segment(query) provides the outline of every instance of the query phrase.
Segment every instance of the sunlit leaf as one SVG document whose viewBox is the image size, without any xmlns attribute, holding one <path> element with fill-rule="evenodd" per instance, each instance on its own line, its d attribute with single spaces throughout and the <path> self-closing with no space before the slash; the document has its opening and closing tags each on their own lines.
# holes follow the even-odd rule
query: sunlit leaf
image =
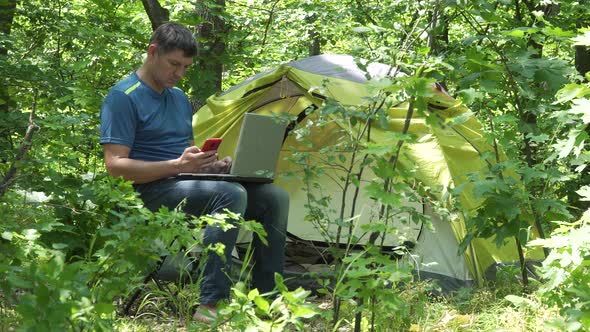
<svg viewBox="0 0 590 332">
<path fill-rule="evenodd" d="M 364 27 L 358 27 L 352 28 L 352 31 L 356 33 L 366 33 L 371 32 L 374 30 L 368 27 L 366 27 L 362 26 Z"/>
<path fill-rule="evenodd" d="M 571 110 L 569 110 L 569 113 L 577 115 L 581 115 L 581 119 L 584 124 L 590 124 L 590 100 L 588 99 L 578 99 L 573 101 L 573 104 Z"/>
<path fill-rule="evenodd" d="M 543 30 L 547 35 L 551 35 L 551 36 L 568 38 L 576 36 L 575 35 L 575 33 L 571 31 L 565 30 L 559 27 L 555 27 L 550 26 L 543 28 Z"/>
<path fill-rule="evenodd" d="M 584 186 L 577 191 L 576 192 L 583 198 L 580 200 L 585 201 L 590 201 L 590 186 Z"/>
<path fill-rule="evenodd" d="M 474 89 L 474 88 L 470 88 L 468 89 L 462 90 L 458 92 L 458 95 L 462 101 L 463 100 L 467 105 L 473 104 L 472 103 L 483 98 L 483 93 L 480 91 Z"/>
<path fill-rule="evenodd" d="M 526 34 L 532 34 L 537 32 L 541 30 L 539 28 L 525 27 L 521 27 L 505 32 L 504 34 L 508 36 L 519 38 L 523 38 Z"/>
<path fill-rule="evenodd" d="M 562 103 L 570 101 L 574 99 L 582 97 L 586 95 L 590 94 L 590 89 L 588 86 L 574 83 L 569 83 L 571 84 L 566 84 L 563 88 L 558 91 L 556 96 L 557 100 L 556 99 L 555 103 Z"/>
<path fill-rule="evenodd" d="M 508 295 L 504 298 L 509 301 L 513 304 L 518 307 L 534 307 L 534 302 L 526 298 L 514 295 Z"/>
<path fill-rule="evenodd" d="M 1 235 L 0 235 L 2 238 L 7 240 L 10 241 L 12 240 L 13 236 L 11 232 L 5 231 L 4 233 L 3 231 Z"/>
<path fill-rule="evenodd" d="M 574 43 L 574 45 L 589 46 L 590 46 L 590 29 L 588 28 L 583 28 L 579 31 L 583 34 L 581 34 L 576 37 L 572 38 L 572 40 Z"/>
</svg>

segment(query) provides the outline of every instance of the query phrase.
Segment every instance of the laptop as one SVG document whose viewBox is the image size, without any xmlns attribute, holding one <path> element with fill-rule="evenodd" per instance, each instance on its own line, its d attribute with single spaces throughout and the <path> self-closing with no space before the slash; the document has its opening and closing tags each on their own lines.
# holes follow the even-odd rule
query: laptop
<svg viewBox="0 0 590 332">
<path fill-rule="evenodd" d="M 279 122 L 276 117 L 245 112 L 231 168 L 229 173 L 225 174 L 189 173 L 179 173 L 176 178 L 185 179 L 191 179 L 225 181 L 244 182 L 272 183 L 274 180 L 274 174 L 285 135 L 286 124 Z"/>
</svg>

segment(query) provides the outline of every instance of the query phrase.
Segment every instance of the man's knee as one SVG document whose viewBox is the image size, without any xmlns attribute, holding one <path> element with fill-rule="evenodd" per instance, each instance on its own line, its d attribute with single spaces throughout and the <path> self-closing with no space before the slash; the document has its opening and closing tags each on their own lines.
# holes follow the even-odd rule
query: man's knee
<svg viewBox="0 0 590 332">
<path fill-rule="evenodd" d="M 277 227 L 281 228 L 286 228 L 287 221 L 289 210 L 289 196 L 287 191 L 277 186 L 271 184 L 268 184 L 253 188 L 246 187 L 248 191 L 249 206 L 248 207 L 249 212 L 260 219 L 259 221 L 271 222 Z M 265 215 L 268 218 L 273 220 L 263 220 Z"/>
<path fill-rule="evenodd" d="M 288 210 L 289 206 L 289 196 L 288 192 L 284 189 L 280 187 L 273 185 L 266 185 L 266 197 L 273 202 L 282 209 Z"/>
<path fill-rule="evenodd" d="M 206 214 L 220 213 L 227 209 L 233 212 L 243 214 L 245 210 L 247 202 L 247 193 L 243 186 L 237 183 L 222 181 L 184 181 L 178 185 L 178 189 L 182 191 L 187 201 L 187 205 L 185 209 L 188 213 L 199 215 Z"/>
<path fill-rule="evenodd" d="M 247 192 L 245 188 L 241 185 L 239 183 L 222 181 L 217 181 L 218 189 L 217 188 L 219 194 L 215 197 L 217 205 L 232 212 L 237 213 L 243 216 L 245 213 L 247 206 Z"/>
</svg>

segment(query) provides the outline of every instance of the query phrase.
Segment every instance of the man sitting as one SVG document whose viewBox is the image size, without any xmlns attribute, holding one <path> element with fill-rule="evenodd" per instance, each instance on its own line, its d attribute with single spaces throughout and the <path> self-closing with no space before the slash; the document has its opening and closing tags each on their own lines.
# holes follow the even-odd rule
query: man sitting
<svg viewBox="0 0 590 332">
<path fill-rule="evenodd" d="M 147 207 L 154 211 L 163 206 L 173 209 L 186 199 L 183 209 L 187 214 L 198 215 L 222 213 L 224 209 L 241 214 L 248 220 L 253 219 L 261 223 L 267 233 L 268 246 L 263 245 L 258 237 L 253 238 L 254 253 L 253 286 L 263 293 L 274 289 L 274 273 L 282 273 L 289 201 L 286 191 L 271 184 L 241 183 L 232 182 L 176 179 L 175 175 L 185 172 L 227 173 L 232 159 L 228 157 L 219 160 L 216 151 L 202 151 L 193 144 L 192 119 L 192 109 L 186 94 L 173 86 L 184 76 L 196 53 L 196 42 L 190 30 L 178 23 L 166 23 L 157 28 L 152 35 L 147 50 L 147 58 L 139 69 L 116 84 L 105 98 L 101 110 L 101 143 L 103 147 L 106 167 L 110 175 L 134 182 L 135 187 Z M 204 245 L 219 243 L 225 244 L 225 259 L 213 254 L 208 257 L 200 290 L 200 305 L 208 314 L 197 311 L 194 318 L 208 323 L 215 316 L 218 302 L 229 297 L 231 282 L 228 278 L 232 252 L 238 233 L 237 227 L 224 232 L 219 227 L 207 226 L 204 235 Z"/>
</svg>

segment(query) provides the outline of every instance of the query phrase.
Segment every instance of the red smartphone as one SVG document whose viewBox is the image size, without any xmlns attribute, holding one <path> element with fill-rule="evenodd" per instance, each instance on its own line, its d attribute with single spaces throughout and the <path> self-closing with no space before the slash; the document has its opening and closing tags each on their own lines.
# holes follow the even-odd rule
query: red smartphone
<svg viewBox="0 0 590 332">
<path fill-rule="evenodd" d="M 220 145 L 222 141 L 222 139 L 220 138 L 208 138 L 204 143 L 201 149 L 202 152 L 213 150 L 217 150 Z"/>
</svg>

